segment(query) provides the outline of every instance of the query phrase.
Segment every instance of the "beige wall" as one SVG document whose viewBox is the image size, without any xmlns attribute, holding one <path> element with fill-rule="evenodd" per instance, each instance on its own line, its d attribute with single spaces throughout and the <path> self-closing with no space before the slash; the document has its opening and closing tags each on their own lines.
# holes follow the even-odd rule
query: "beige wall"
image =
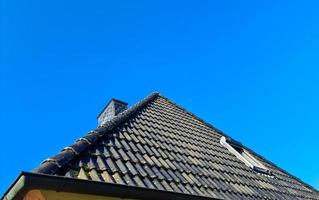
<svg viewBox="0 0 319 200">
<path fill-rule="evenodd" d="M 94 195 L 81 194 L 75 193 L 62 192 L 58 192 L 51 190 L 30 190 L 25 196 L 23 200 L 69 200 L 119 200 L 123 198 L 111 197 Z"/>
</svg>

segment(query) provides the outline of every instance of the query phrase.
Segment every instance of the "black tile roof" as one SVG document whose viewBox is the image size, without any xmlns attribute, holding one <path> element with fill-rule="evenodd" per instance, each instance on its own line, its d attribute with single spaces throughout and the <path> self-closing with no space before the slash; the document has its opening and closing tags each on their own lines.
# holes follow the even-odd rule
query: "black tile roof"
<svg viewBox="0 0 319 200">
<path fill-rule="evenodd" d="M 248 149 L 257 159 L 273 172 L 274 177 L 265 176 L 257 173 L 247 166 L 220 144 L 220 139 L 225 134 L 157 93 L 153 93 L 131 108 L 123 112 L 110 121 L 76 141 L 76 143 L 64 149 L 58 154 L 44 161 L 34 172 L 104 182 L 128 185 L 159 190 L 172 191 L 178 193 L 224 199 L 319 199 L 318 191 L 295 177 L 291 175 L 252 151 Z"/>
</svg>

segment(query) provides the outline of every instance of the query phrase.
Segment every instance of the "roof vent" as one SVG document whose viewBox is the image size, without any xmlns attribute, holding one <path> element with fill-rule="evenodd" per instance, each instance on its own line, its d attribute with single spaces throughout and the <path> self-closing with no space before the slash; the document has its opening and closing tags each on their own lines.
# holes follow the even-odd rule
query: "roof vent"
<svg viewBox="0 0 319 200">
<path fill-rule="evenodd" d="M 123 111 L 127 109 L 127 103 L 116 99 L 111 99 L 110 102 L 109 102 L 98 116 L 97 118 L 98 120 L 98 126 L 101 126 L 112 119 L 116 116 Z"/>
</svg>

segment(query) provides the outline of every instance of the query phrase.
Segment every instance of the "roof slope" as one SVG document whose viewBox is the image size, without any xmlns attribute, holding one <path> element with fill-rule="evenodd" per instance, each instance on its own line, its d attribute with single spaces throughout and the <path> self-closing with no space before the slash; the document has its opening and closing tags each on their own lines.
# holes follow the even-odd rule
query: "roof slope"
<svg viewBox="0 0 319 200">
<path fill-rule="evenodd" d="M 274 178 L 258 174 L 239 160 L 223 146 L 219 142 L 223 133 L 213 127 L 159 94 L 153 93 L 131 108 L 118 116 L 104 126 L 92 131 L 86 136 L 80 139 L 73 145 L 64 149 L 61 153 L 43 162 L 34 172 L 105 182 L 148 188 L 222 199 L 319 199 L 318 191 L 294 177 L 252 152 L 260 161 L 274 173 Z"/>
</svg>

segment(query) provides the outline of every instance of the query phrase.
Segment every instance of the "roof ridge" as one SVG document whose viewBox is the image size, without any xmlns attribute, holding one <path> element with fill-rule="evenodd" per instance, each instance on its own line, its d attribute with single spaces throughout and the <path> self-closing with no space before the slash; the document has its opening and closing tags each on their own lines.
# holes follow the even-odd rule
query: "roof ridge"
<svg viewBox="0 0 319 200">
<path fill-rule="evenodd" d="M 114 129 L 118 125 L 122 123 L 143 108 L 157 97 L 159 96 L 159 92 L 154 92 L 147 96 L 130 108 L 122 112 L 109 121 L 104 124 L 105 125 L 100 126 L 96 129 L 91 131 L 85 136 L 80 138 L 72 145 L 64 148 L 61 152 L 56 155 L 45 160 L 40 164 L 41 165 L 32 171 L 35 173 L 54 174 L 72 160 L 76 156 L 80 154 L 86 150 L 93 143 L 94 143 L 108 132 Z"/>
</svg>

